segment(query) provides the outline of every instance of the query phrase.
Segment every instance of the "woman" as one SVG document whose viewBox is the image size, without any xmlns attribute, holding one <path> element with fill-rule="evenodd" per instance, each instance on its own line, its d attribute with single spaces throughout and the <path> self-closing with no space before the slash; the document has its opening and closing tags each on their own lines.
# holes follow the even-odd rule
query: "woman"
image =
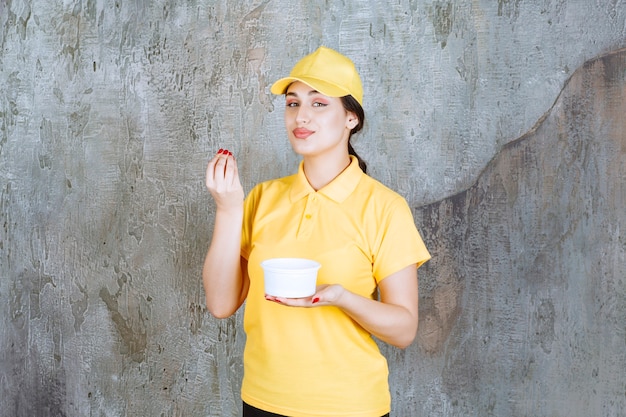
<svg viewBox="0 0 626 417">
<path fill-rule="evenodd" d="M 352 61 L 332 49 L 321 47 L 295 65 L 289 76 L 277 81 L 271 88 L 272 93 L 286 95 L 285 124 L 291 146 L 302 158 L 297 174 L 257 185 L 245 199 L 232 152 L 220 150 L 207 166 L 206 184 L 217 205 L 213 237 L 202 270 L 208 310 L 216 317 L 229 317 L 246 301 L 244 323 L 247 339 L 244 354 L 244 376 L 241 395 L 244 402 L 244 416 L 348 416 L 379 417 L 390 413 L 390 399 L 387 364 L 371 335 L 400 348 L 408 346 L 415 337 L 418 321 L 418 291 L 417 268 L 430 257 L 415 226 L 409 207 L 403 198 L 364 173 L 365 168 L 350 144 L 350 136 L 362 128 L 364 120 L 361 81 Z M 262 260 L 277 257 L 296 257 L 313 259 L 321 263 L 316 293 L 311 297 L 292 299 L 264 294 Z"/>
</svg>

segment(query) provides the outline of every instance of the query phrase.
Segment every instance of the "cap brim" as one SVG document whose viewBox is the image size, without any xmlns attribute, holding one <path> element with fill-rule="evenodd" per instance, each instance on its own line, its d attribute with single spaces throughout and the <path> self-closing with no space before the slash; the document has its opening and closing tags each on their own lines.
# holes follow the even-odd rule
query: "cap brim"
<svg viewBox="0 0 626 417">
<path fill-rule="evenodd" d="M 322 94 L 331 97 L 341 97 L 350 95 L 350 92 L 340 87 L 318 79 L 306 77 L 285 77 L 277 81 L 271 86 L 270 91 L 274 94 L 278 95 L 286 93 L 288 86 L 294 82 L 298 81 L 302 82 Z"/>
</svg>

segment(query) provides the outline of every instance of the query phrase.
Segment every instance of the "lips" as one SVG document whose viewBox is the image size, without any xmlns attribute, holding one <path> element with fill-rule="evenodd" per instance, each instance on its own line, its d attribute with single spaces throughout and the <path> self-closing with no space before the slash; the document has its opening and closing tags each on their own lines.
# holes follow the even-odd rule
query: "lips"
<svg viewBox="0 0 626 417">
<path fill-rule="evenodd" d="M 299 139 L 305 139 L 307 138 L 314 133 L 314 132 L 304 128 L 297 128 L 293 130 L 293 132 L 294 136 Z"/>
</svg>

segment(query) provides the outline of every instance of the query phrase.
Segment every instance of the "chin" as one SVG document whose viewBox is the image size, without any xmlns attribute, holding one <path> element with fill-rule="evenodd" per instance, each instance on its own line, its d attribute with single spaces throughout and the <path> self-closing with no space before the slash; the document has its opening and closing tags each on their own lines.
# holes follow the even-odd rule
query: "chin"
<svg viewBox="0 0 626 417">
<path fill-rule="evenodd" d="M 297 140 L 295 141 L 291 141 L 291 146 L 294 152 L 299 155 L 304 156 L 308 155 L 313 153 L 311 149 L 308 149 L 307 143 L 300 143 L 296 141 L 302 141 L 302 140 L 295 139 Z"/>
</svg>

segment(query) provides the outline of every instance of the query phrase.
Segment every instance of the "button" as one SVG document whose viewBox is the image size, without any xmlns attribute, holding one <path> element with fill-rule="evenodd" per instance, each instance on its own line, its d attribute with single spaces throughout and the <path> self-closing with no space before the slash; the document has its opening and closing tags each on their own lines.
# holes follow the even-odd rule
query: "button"
<svg viewBox="0 0 626 417">
<path fill-rule="evenodd" d="M 307 219 L 311 219 L 312 215 L 311 217 L 311 214 L 306 214 L 305 217 Z"/>
</svg>

